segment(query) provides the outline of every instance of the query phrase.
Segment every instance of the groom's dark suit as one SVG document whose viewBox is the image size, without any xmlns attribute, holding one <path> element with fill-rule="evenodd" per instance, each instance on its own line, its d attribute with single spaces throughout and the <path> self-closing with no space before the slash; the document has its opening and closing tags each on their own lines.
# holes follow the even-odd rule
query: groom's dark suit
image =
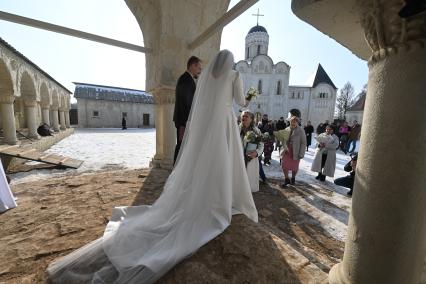
<svg viewBox="0 0 426 284">
<path fill-rule="evenodd" d="M 192 103 L 194 94 L 195 93 L 196 85 L 194 80 L 190 73 L 186 72 L 182 74 L 178 80 L 176 87 L 176 93 L 175 106 L 173 118 L 177 131 L 177 142 L 175 150 L 174 158 L 174 162 L 175 162 L 179 152 L 184 132 L 191 108 Z"/>
</svg>

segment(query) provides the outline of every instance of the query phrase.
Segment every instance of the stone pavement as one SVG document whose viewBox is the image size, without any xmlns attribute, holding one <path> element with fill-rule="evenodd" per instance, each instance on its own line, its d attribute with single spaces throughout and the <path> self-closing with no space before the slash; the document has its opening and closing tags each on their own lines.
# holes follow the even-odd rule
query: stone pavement
<svg viewBox="0 0 426 284">
<path fill-rule="evenodd" d="M 12 189 L 18 200 L 18 207 L 0 215 L 0 283 L 42 283 L 46 280 L 45 269 L 52 260 L 64 255 L 101 236 L 114 206 L 125 205 L 150 204 L 159 196 L 169 171 L 158 169 L 144 169 L 128 171 L 101 172 L 56 178 L 39 182 L 15 185 Z M 290 196 L 303 194 L 302 190 L 283 190 L 278 187 L 279 182 L 272 180 L 269 184 L 261 186 L 260 192 L 253 194 L 259 213 L 259 224 L 254 223 L 242 215 L 234 216 L 231 226 L 222 234 L 204 246 L 193 255 L 178 265 L 162 278 L 158 283 L 321 283 L 326 279 L 328 271 L 332 265 L 338 262 L 343 253 L 343 243 L 332 238 L 308 215 L 288 200 Z"/>
</svg>

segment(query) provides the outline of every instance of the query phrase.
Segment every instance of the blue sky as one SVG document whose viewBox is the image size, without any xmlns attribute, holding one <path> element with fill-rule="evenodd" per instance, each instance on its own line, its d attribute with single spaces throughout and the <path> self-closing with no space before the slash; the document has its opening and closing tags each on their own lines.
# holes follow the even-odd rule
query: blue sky
<svg viewBox="0 0 426 284">
<path fill-rule="evenodd" d="M 342 87 L 348 80 L 353 84 L 357 94 L 368 80 L 367 62 L 361 60 L 335 41 L 299 19 L 291 11 L 291 0 L 260 0 L 259 2 L 223 29 L 221 47 L 233 51 L 236 61 L 244 59 L 244 40 L 250 28 L 256 24 L 256 17 L 251 15 L 259 10 L 264 16 L 259 18 L 259 24 L 267 29 L 269 36 L 269 55 L 274 62 L 283 61 L 291 66 L 290 77 L 290 85 L 304 85 L 320 63 L 338 88 Z M 81 82 L 145 90 L 145 63 L 144 54 L 24 26 L 0 20 L 0 36 L 19 51 L 70 90 L 75 91 L 72 82 Z M 136 44 L 143 45 L 142 33 L 134 17 L 123 0 L 77 0 L 69 1 L 47 0 L 1 0 L 0 10 L 120 40 Z M 230 8 L 239 1 L 231 0 Z"/>
</svg>

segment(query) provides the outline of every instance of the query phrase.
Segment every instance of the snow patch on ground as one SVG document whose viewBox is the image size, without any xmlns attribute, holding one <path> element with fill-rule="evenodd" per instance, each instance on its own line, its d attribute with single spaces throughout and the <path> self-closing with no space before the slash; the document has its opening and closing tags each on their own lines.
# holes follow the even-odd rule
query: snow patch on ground
<svg viewBox="0 0 426 284">
<path fill-rule="evenodd" d="M 28 172 L 11 175 L 12 184 L 49 178 L 58 176 L 82 174 L 105 169 L 133 169 L 149 167 L 149 163 L 154 155 L 156 146 L 155 129 L 129 129 L 125 130 L 117 129 L 76 129 L 74 134 L 53 146 L 45 152 L 58 154 L 85 161 L 79 169 L 71 169 L 35 170 Z M 326 181 L 322 182 L 315 179 L 316 173 L 309 170 L 315 154 L 315 148 L 311 147 L 300 164 L 299 172 L 296 178 L 296 184 L 304 185 L 304 190 L 300 192 L 300 196 L 288 199 L 319 222 L 322 227 L 334 238 L 341 241 L 345 241 L 346 235 L 348 218 L 352 199 L 346 196 L 347 189 L 334 185 L 332 178 L 327 177 Z M 271 165 L 264 167 L 267 178 L 284 179 L 280 164 L 278 151 L 273 151 Z M 342 168 L 351 158 L 338 150 L 335 178 L 348 175 Z M 281 190 L 300 190 L 295 187 Z"/>
<path fill-rule="evenodd" d="M 149 167 L 149 163 L 154 155 L 156 147 L 154 128 L 146 129 L 135 128 L 124 130 L 111 128 L 77 129 L 74 134 L 66 138 L 53 146 L 45 152 L 57 154 L 76 159 L 83 160 L 83 164 L 77 169 L 71 169 L 35 170 L 11 175 L 12 185 L 17 183 L 33 181 L 47 178 L 54 176 L 72 175 L 106 169 L 133 169 Z M 28 162 L 34 164 L 38 162 Z"/>
</svg>

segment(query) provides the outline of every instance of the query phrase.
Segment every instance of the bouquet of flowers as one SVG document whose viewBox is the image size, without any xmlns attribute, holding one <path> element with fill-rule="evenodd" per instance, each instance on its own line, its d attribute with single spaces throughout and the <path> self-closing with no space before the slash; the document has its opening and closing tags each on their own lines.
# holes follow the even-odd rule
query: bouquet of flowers
<svg viewBox="0 0 426 284">
<path fill-rule="evenodd" d="M 258 145 L 262 140 L 263 138 L 262 134 L 258 134 L 254 131 L 247 131 L 247 132 L 243 138 L 246 143 L 244 150 L 244 156 L 246 166 L 247 164 L 252 158 L 247 155 L 248 152 L 254 151 L 257 149 Z"/>
<path fill-rule="evenodd" d="M 323 144 L 328 144 L 333 143 L 333 137 L 330 135 L 325 134 L 327 133 L 323 133 L 318 135 L 314 138 L 316 139 L 318 143 Z"/>
<path fill-rule="evenodd" d="M 282 144 L 282 148 L 283 146 L 282 152 L 284 152 L 288 150 L 287 143 L 289 141 L 290 135 L 290 129 L 287 128 L 282 130 L 276 131 L 274 131 L 274 135 L 278 141 L 279 140 Z"/>
<path fill-rule="evenodd" d="M 330 135 L 325 134 L 327 133 L 323 133 L 318 135 L 314 138 L 320 143 L 325 143 L 323 144 L 332 143 L 333 141 L 333 137 Z"/>
<path fill-rule="evenodd" d="M 244 141 L 245 141 L 249 144 L 256 144 L 256 146 L 262 141 L 263 137 L 263 136 L 258 134 L 254 131 L 247 131 L 247 132 L 244 137 Z"/>
<path fill-rule="evenodd" d="M 247 101 L 251 101 L 254 97 L 255 99 L 259 94 L 258 90 L 256 88 L 252 87 L 251 86 L 247 92 L 246 97 L 245 97 Z"/>
</svg>

